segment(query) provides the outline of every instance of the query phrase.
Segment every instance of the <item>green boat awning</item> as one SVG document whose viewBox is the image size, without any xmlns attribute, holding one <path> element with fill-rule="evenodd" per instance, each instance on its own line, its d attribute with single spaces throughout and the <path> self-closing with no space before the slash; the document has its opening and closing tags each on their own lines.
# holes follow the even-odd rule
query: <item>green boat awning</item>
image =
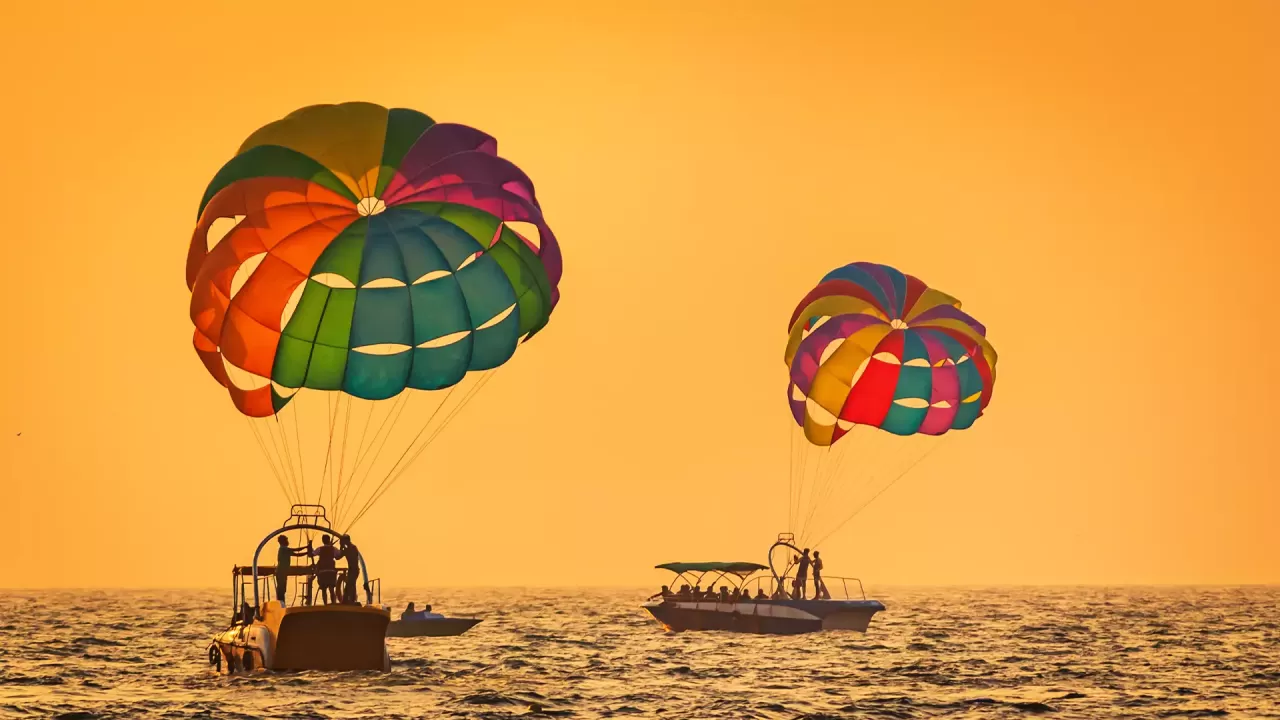
<svg viewBox="0 0 1280 720">
<path fill-rule="evenodd" d="M 739 575 L 747 575 L 754 572 L 767 569 L 765 565 L 749 562 L 675 562 L 654 566 L 658 569 L 668 570 L 678 574 L 686 572 L 721 572 Z"/>
</svg>

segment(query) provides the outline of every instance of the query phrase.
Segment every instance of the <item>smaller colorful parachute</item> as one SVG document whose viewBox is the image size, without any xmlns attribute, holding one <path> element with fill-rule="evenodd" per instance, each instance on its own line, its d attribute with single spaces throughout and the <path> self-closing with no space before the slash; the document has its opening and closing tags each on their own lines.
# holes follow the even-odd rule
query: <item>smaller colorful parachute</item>
<svg viewBox="0 0 1280 720">
<path fill-rule="evenodd" d="M 793 311 L 785 357 L 789 372 L 789 400 L 793 416 L 811 444 L 829 447 L 857 425 L 870 425 L 896 435 L 941 435 L 949 430 L 969 428 L 991 401 L 997 355 L 985 336 L 986 328 L 960 309 L 960 301 L 886 265 L 858 262 L 830 271 Z"/>
</svg>

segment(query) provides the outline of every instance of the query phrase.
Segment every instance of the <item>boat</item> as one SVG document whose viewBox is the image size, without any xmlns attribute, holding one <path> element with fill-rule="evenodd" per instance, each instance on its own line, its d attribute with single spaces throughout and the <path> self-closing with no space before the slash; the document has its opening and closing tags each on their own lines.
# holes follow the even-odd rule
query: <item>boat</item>
<svg viewBox="0 0 1280 720">
<path fill-rule="evenodd" d="M 441 637 L 461 635 L 479 623 L 481 619 L 469 618 L 454 618 L 440 616 L 436 617 L 417 618 L 394 620 L 388 624 L 387 637 Z"/>
<path fill-rule="evenodd" d="M 337 535 L 328 522 L 322 505 L 293 505 L 289 519 L 280 528 L 269 533 L 258 545 L 251 565 L 232 568 L 232 623 L 214 637 L 208 649 L 209 662 L 218 672 L 287 671 L 315 670 L 330 671 L 390 671 L 390 661 L 385 642 L 391 611 L 380 605 L 380 579 L 366 580 L 363 585 L 365 604 L 313 604 L 314 570 L 309 564 L 292 566 L 288 574 L 285 603 L 274 598 L 275 567 L 259 565 L 258 559 L 267 543 L 284 534 L 314 532 Z M 363 554 L 358 558 L 362 577 L 370 578 Z M 346 568 L 338 568 L 339 588 L 346 581 Z"/>
<path fill-rule="evenodd" d="M 827 591 L 821 599 L 797 598 L 790 591 L 794 577 L 791 551 L 800 554 L 791 535 L 783 532 L 769 550 L 769 566 L 751 562 L 672 562 L 655 567 L 675 573 L 676 581 L 684 580 L 686 587 L 674 592 L 675 582 L 642 605 L 668 632 L 715 630 L 746 633 L 787 635 L 836 630 L 867 631 L 873 616 L 886 608 L 879 600 L 867 599 L 860 579 L 823 576 Z M 725 581 L 721 592 L 695 592 L 709 575 L 713 578 L 707 590 L 714 590 L 716 583 Z M 788 560 L 780 572 L 774 566 L 774 554 L 780 550 L 787 551 Z M 842 597 L 830 598 L 833 584 Z M 856 597 L 850 594 L 851 587 L 856 587 Z M 736 593 L 726 592 L 731 587 Z"/>
</svg>

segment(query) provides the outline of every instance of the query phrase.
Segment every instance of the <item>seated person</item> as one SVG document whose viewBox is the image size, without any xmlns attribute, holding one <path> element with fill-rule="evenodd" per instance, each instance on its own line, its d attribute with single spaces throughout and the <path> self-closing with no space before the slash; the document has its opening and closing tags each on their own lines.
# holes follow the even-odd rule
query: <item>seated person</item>
<svg viewBox="0 0 1280 720">
<path fill-rule="evenodd" d="M 421 612 L 416 610 L 414 602 L 410 601 L 405 610 L 400 617 L 401 620 L 411 620 L 420 619 L 421 615 Z"/>
<path fill-rule="evenodd" d="M 758 588 L 757 593 L 755 599 L 758 600 L 764 600 L 768 599 L 764 591 L 762 586 Z"/>
<path fill-rule="evenodd" d="M 691 598 L 691 590 L 689 584 L 682 584 L 680 589 L 678 593 L 678 597 L 683 600 L 687 600 Z"/>
<path fill-rule="evenodd" d="M 655 599 L 659 597 L 665 598 L 670 597 L 672 593 L 670 591 L 668 586 L 663 585 L 658 593 L 652 595 L 647 598 L 649 600 Z"/>
<path fill-rule="evenodd" d="M 735 587 L 730 594 L 730 602 L 735 603 L 739 602 L 741 598 L 741 592 L 740 588 Z"/>
<path fill-rule="evenodd" d="M 730 595 L 727 586 L 722 585 L 719 590 L 718 599 L 721 602 L 729 602 Z"/>
<path fill-rule="evenodd" d="M 425 605 L 423 610 L 417 611 L 413 602 L 409 602 L 405 610 L 401 615 L 401 620 L 413 621 L 443 618 L 442 614 L 433 613 L 431 604 Z"/>
</svg>

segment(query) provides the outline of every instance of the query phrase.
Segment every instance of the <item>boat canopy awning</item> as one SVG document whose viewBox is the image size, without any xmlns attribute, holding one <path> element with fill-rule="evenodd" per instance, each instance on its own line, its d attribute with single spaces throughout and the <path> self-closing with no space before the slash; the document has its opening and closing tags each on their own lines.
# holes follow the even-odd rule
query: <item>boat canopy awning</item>
<svg viewBox="0 0 1280 720">
<path fill-rule="evenodd" d="M 721 572 L 744 576 L 760 570 L 767 570 L 766 566 L 757 563 L 747 562 L 674 562 L 654 566 L 658 569 L 663 569 L 679 574 L 687 572 L 703 573 L 708 572 Z"/>
</svg>

